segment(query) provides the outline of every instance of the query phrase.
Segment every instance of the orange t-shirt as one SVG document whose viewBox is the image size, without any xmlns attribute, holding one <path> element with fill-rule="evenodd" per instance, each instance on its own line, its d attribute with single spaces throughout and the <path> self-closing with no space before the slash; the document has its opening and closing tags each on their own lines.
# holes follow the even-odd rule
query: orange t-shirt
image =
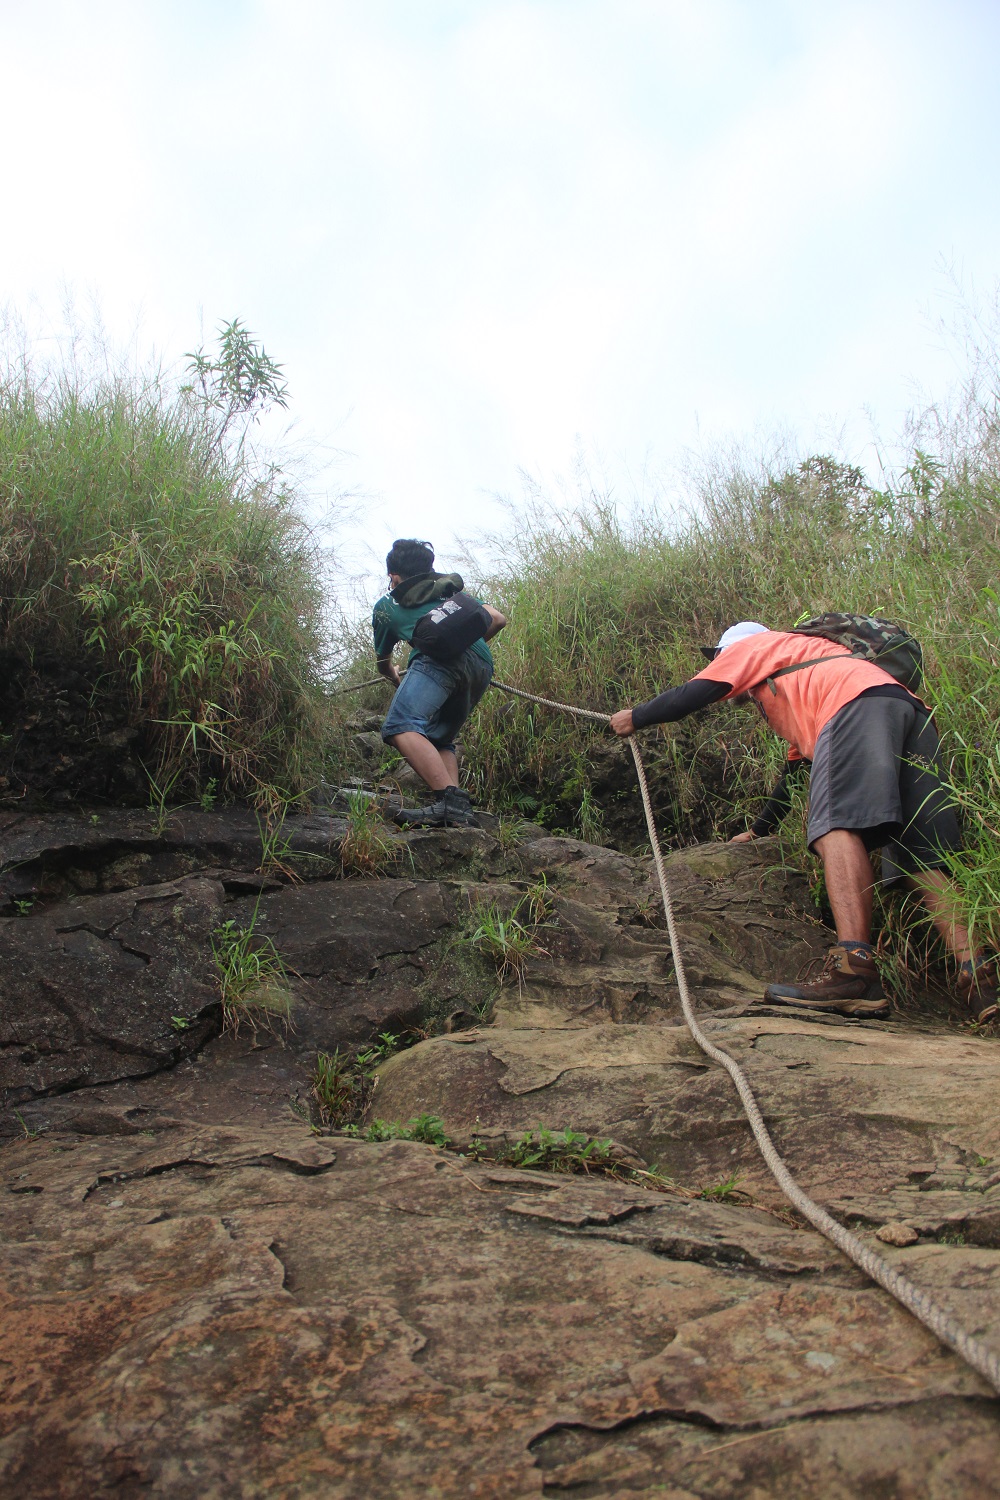
<svg viewBox="0 0 1000 1500">
<path fill-rule="evenodd" d="M 851 655 L 845 646 L 820 638 L 806 637 L 787 632 L 764 631 L 745 638 L 727 648 L 693 679 L 731 683 L 729 699 L 749 692 L 762 709 L 770 725 L 791 747 L 789 759 L 812 759 L 820 732 L 840 709 L 871 687 L 898 684 L 889 673 L 869 662 Z M 839 658 L 836 662 L 794 672 L 774 679 L 775 694 L 765 680 L 781 667 L 828 657 Z"/>
</svg>

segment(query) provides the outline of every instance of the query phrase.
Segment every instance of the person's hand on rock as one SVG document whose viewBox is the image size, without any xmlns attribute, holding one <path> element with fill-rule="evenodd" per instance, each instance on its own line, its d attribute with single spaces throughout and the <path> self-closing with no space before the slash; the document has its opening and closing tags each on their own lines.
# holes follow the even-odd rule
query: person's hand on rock
<svg viewBox="0 0 1000 1500">
<path fill-rule="evenodd" d="M 729 842 L 734 843 L 745 843 L 754 840 L 756 836 L 750 828 L 730 838 Z"/>
</svg>

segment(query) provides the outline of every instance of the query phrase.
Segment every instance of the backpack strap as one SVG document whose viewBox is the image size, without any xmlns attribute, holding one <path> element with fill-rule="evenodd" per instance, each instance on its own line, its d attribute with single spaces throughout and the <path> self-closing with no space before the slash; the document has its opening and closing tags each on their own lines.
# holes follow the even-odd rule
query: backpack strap
<svg viewBox="0 0 1000 1500">
<path fill-rule="evenodd" d="M 830 661 L 843 660 L 839 655 L 826 655 L 824 657 L 794 664 L 778 669 L 763 681 L 756 684 L 750 691 L 752 692 L 763 686 L 765 681 L 770 688 L 773 695 L 777 696 L 777 689 L 775 685 L 775 679 L 779 677 Z"/>
</svg>

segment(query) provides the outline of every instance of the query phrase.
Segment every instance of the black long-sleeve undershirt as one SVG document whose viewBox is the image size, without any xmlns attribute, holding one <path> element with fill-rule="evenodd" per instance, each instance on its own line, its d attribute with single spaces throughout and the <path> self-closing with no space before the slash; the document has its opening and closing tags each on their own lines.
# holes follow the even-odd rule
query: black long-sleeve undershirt
<svg viewBox="0 0 1000 1500">
<path fill-rule="evenodd" d="M 666 690 L 655 698 L 633 708 L 633 724 L 637 730 L 658 723 L 674 722 L 721 700 L 732 691 L 732 684 L 704 679 L 692 679 L 678 687 Z M 800 759 L 788 762 L 761 812 L 750 827 L 755 837 L 766 836 L 777 827 L 790 809 L 793 786 L 810 762 Z"/>
<path fill-rule="evenodd" d="M 633 708 L 633 725 L 637 730 L 658 723 L 674 722 L 726 697 L 732 690 L 732 684 L 704 679 L 692 679 L 678 687 L 668 689 L 653 699 Z"/>
<path fill-rule="evenodd" d="M 764 837 L 775 830 L 788 812 L 791 805 L 793 785 L 810 766 L 811 761 L 802 758 L 787 762 L 784 770 L 772 790 L 764 807 L 751 825 L 750 830 L 755 837 Z"/>
</svg>

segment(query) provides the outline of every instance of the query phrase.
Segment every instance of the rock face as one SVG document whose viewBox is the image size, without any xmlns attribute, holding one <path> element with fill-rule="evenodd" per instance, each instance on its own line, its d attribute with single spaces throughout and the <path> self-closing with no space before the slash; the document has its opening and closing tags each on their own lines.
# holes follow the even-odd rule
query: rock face
<svg viewBox="0 0 1000 1500">
<path fill-rule="evenodd" d="M 682 1023 L 649 864 L 569 840 L 535 837 L 508 849 L 478 829 L 407 835 L 387 879 L 341 879 L 337 819 L 297 819 L 267 855 L 252 816 L 180 813 L 161 830 L 139 813 L 10 822 L 0 841 L 1 1063 L 9 1108 L 1 1167 L 4 1312 L 0 1324 L 0 1490 L 29 1497 L 415 1497 L 900 1497 L 977 1497 L 993 1492 L 1000 1453 L 1000 1407 L 983 1382 L 819 1237 L 795 1224 L 759 1163 L 730 1081 L 697 1052 Z M 829 939 L 808 914 L 805 883 L 763 843 L 687 851 L 669 861 L 688 969 L 707 1029 L 746 1066 L 778 1145 L 805 1187 L 988 1340 L 1000 1314 L 1000 1046 L 941 1018 L 857 1024 L 756 1004 L 766 976 L 797 972 Z M 311 1132 L 306 1107 L 314 1054 L 408 1028 L 431 1034 L 384 1065 L 370 1113 L 391 1121 L 436 1112 L 456 1137 L 570 1127 L 613 1139 L 675 1180 L 673 1192 L 603 1177 L 519 1171 L 405 1140 L 378 1142 Z M 252 926 L 282 953 L 295 1001 L 292 1032 L 222 1036 L 211 936 L 223 920 Z M 545 917 L 522 973 L 498 982 L 469 936 L 491 905 L 508 912 L 520 900 Z"/>
<path fill-rule="evenodd" d="M 698 1495 L 769 1494 L 784 1494 L 988 1494 L 997 1457 L 997 1410 L 978 1380 L 895 1305 L 844 1265 L 824 1241 L 751 1209 L 674 1199 L 623 1186 L 473 1166 L 421 1145 L 312 1139 L 301 1127 L 172 1131 L 166 1137 L 22 1143 L 5 1158 L 7 1291 L 2 1330 L 7 1381 L 0 1463 L 8 1494 L 52 1497 L 90 1495 L 481 1496 L 656 1494 Z M 929 1247 L 908 1257 L 913 1274 L 938 1287 L 978 1327 L 996 1315 L 982 1295 L 997 1253 Z"/>
</svg>

